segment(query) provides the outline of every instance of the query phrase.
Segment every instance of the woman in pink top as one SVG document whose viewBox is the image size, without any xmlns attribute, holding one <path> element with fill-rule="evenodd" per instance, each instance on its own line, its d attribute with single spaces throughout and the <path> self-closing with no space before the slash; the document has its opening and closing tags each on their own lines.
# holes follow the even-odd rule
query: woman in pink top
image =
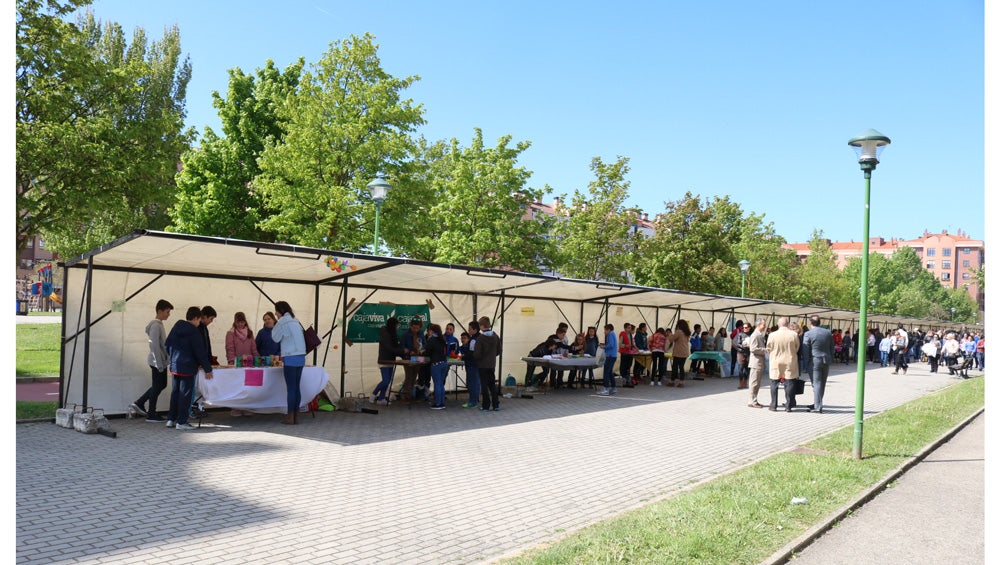
<svg viewBox="0 0 1000 565">
<path fill-rule="evenodd" d="M 252 331 L 248 327 L 246 316 L 243 312 L 236 312 L 234 316 L 234 320 L 232 328 L 227 332 L 225 340 L 226 353 L 228 364 L 233 365 L 235 361 L 236 356 L 250 355 L 255 357 L 259 355 Z"/>
<path fill-rule="evenodd" d="M 675 332 L 667 337 L 667 345 L 672 347 L 671 379 L 667 386 L 683 387 L 684 377 L 685 377 L 684 364 L 686 360 L 690 355 L 691 349 L 690 341 L 691 333 L 690 327 L 686 320 L 679 320 Z"/>
</svg>

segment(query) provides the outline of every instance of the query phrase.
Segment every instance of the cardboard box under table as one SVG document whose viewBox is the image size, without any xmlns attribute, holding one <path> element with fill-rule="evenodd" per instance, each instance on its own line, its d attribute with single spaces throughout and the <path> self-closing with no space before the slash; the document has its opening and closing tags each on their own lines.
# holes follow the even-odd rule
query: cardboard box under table
<svg viewBox="0 0 1000 565">
<path fill-rule="evenodd" d="M 205 380 L 203 371 L 198 373 L 198 389 L 207 406 L 247 410 L 259 413 L 287 413 L 287 391 L 282 367 L 249 367 L 247 368 L 214 368 L 212 380 Z M 303 368 L 300 386 L 301 400 L 300 411 L 305 411 L 309 402 L 324 389 L 328 381 L 328 375 L 323 367 L 307 366 Z"/>
</svg>

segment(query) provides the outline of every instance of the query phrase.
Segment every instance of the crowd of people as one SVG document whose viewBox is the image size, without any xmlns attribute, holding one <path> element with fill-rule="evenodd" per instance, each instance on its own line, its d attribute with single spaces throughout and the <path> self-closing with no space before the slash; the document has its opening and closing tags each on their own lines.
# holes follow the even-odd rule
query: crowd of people
<svg viewBox="0 0 1000 565">
<path fill-rule="evenodd" d="M 490 317 L 483 316 L 468 323 L 466 331 L 456 338 L 454 324 L 448 323 L 443 332 L 439 324 L 430 323 L 424 330 L 422 320 L 416 317 L 411 320 L 407 331 L 400 336 L 398 318 L 390 317 L 380 331 L 378 358 L 381 380 L 370 396 L 376 404 L 388 405 L 395 366 L 402 363 L 404 376 L 398 399 L 407 404 L 431 398 L 431 410 L 445 410 L 445 388 L 449 357 L 463 360 L 465 369 L 468 400 L 462 408 L 478 408 L 482 411 L 499 411 L 499 389 L 496 380 L 496 360 L 501 351 L 501 338 L 492 329 Z M 413 356 L 428 358 L 428 362 L 405 362 Z M 429 393 L 433 382 L 432 398 Z"/>
<path fill-rule="evenodd" d="M 160 299 L 155 306 L 155 316 L 145 328 L 149 346 L 147 362 L 151 370 L 151 386 L 129 408 L 146 418 L 147 422 L 166 422 L 166 427 L 182 430 L 194 429 L 189 421 L 195 406 L 196 377 L 200 369 L 204 371 L 205 379 L 213 380 L 213 369 L 220 365 L 212 350 L 209 327 L 219 315 L 212 306 L 186 308 L 185 319 L 177 321 L 167 334 L 164 324 L 174 307 L 169 301 Z M 232 325 L 225 337 L 226 360 L 230 366 L 245 358 L 257 358 L 274 356 L 280 358 L 287 391 L 286 414 L 281 423 L 294 425 L 298 423 L 298 413 L 301 402 L 300 382 L 305 362 L 306 349 L 304 331 L 287 302 L 279 301 L 274 304 L 275 312 L 265 312 L 261 329 L 255 337 L 243 312 L 235 312 Z M 173 378 L 168 411 L 165 418 L 158 410 L 158 397 L 167 386 L 168 371 Z M 249 416 L 253 412 L 233 409 L 231 416 Z"/>
</svg>

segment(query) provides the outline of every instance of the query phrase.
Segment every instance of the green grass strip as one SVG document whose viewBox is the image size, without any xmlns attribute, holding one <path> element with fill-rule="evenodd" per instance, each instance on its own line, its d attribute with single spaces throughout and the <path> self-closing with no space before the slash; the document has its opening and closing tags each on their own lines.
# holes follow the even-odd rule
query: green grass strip
<svg viewBox="0 0 1000 565">
<path fill-rule="evenodd" d="M 60 341 L 62 328 L 61 324 L 17 324 L 16 329 L 16 377 L 59 376 Z"/>
<path fill-rule="evenodd" d="M 864 420 L 863 461 L 852 458 L 853 424 L 814 440 L 803 446 L 821 453 L 781 453 L 672 497 L 584 529 L 545 547 L 533 549 L 502 563 L 513 564 L 615 563 L 754 564 L 759 563 L 873 486 L 904 462 L 984 406 L 984 379 L 974 377 Z M 807 498 L 807 504 L 791 505 L 792 497 Z"/>
</svg>

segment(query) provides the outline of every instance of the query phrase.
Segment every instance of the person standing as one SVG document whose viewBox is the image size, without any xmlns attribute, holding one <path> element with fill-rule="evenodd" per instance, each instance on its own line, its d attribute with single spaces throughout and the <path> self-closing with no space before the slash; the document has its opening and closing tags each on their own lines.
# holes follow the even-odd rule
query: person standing
<svg viewBox="0 0 1000 565">
<path fill-rule="evenodd" d="M 459 350 L 465 365 L 466 381 L 466 386 L 468 393 L 468 402 L 462 405 L 463 408 L 474 408 L 479 406 L 479 399 L 482 387 L 479 375 L 478 364 L 474 354 L 477 340 L 480 332 L 480 324 L 474 320 L 468 324 L 468 331 L 461 334 L 460 338 L 461 344 Z"/>
<path fill-rule="evenodd" d="M 622 379 L 623 386 L 631 386 L 631 370 L 634 359 L 632 354 L 635 350 L 633 339 L 632 325 L 626 322 L 623 326 L 623 330 L 618 334 L 618 353 L 620 360 L 619 373 Z"/>
<path fill-rule="evenodd" d="M 281 420 L 281 424 L 296 425 L 298 412 L 301 405 L 301 378 L 305 363 L 306 349 L 303 326 L 295 317 L 290 305 L 284 301 L 278 301 L 275 305 L 275 310 L 278 316 L 277 322 L 272 331 L 272 339 L 280 344 L 283 367 L 283 371 L 287 394 L 286 416 Z"/>
<path fill-rule="evenodd" d="M 663 386 L 662 379 L 665 374 L 666 364 L 665 354 L 666 338 L 666 334 L 664 328 L 657 328 L 650 339 L 651 360 L 650 381 L 650 385 Z"/>
<path fill-rule="evenodd" d="M 814 400 L 807 408 L 811 411 L 822 413 L 823 409 L 823 400 L 830 367 L 833 360 L 833 340 L 829 330 L 820 326 L 819 316 L 813 314 L 809 319 L 810 328 L 803 336 L 802 344 L 805 354 L 811 356 L 811 378 Z"/>
<path fill-rule="evenodd" d="M 756 320 L 753 332 L 749 334 L 750 328 L 749 324 L 743 327 L 745 337 L 741 342 L 742 355 L 746 358 L 741 364 L 747 368 L 748 372 L 749 383 L 745 386 L 750 389 L 750 400 L 749 407 L 758 408 L 763 408 L 758 399 L 759 391 L 762 380 L 762 375 L 766 368 L 767 341 L 765 337 L 766 321 L 761 318 Z"/>
<path fill-rule="evenodd" d="M 226 352 L 226 356 L 228 364 L 233 365 L 236 357 L 248 356 L 257 357 L 260 355 L 257 349 L 253 334 L 249 328 L 245 314 L 242 312 L 235 312 L 233 324 L 230 330 L 226 334 L 225 340 Z"/>
<path fill-rule="evenodd" d="M 985 369 L 985 332 L 979 334 L 976 343 L 975 357 L 978 370 L 983 372 Z"/>
<path fill-rule="evenodd" d="M 431 376 L 434 387 L 434 400 L 431 406 L 431 410 L 445 410 L 445 384 L 448 368 L 447 364 L 448 352 L 448 346 L 443 336 L 443 332 L 438 324 L 432 323 L 428 325 L 426 346 L 430 362 Z"/>
<path fill-rule="evenodd" d="M 893 374 L 898 374 L 901 368 L 905 376 L 908 368 L 908 364 L 907 360 L 909 348 L 908 334 L 904 329 L 902 324 L 899 324 L 894 339 L 894 343 L 893 347 L 895 351 L 895 369 Z"/>
<path fill-rule="evenodd" d="M 209 333 L 208 326 L 213 323 L 217 316 L 216 310 L 211 306 L 206 306 L 201 309 L 202 312 L 198 329 L 203 338 L 205 348 L 213 366 L 219 364 L 215 355 L 214 357 Z"/>
<path fill-rule="evenodd" d="M 482 392 L 482 403 L 479 410 L 486 411 L 499 411 L 499 398 L 495 370 L 497 357 L 502 351 L 502 342 L 499 335 L 492 331 L 490 317 L 483 316 L 478 320 L 480 333 L 477 339 L 474 354 L 478 367 Z"/>
<path fill-rule="evenodd" d="M 634 345 L 636 352 L 645 352 L 649 351 L 649 342 L 647 325 L 644 321 L 636 328 L 633 339 Z M 633 360 L 633 383 L 638 384 L 643 376 L 645 368 L 635 357 Z"/>
<path fill-rule="evenodd" d="M 157 404 L 158 396 L 167 387 L 167 372 L 169 360 L 165 343 L 166 333 L 163 322 L 168 319 L 173 308 L 172 304 L 166 300 L 160 299 L 155 306 L 155 317 L 147 325 L 145 329 L 149 345 L 149 353 L 147 357 L 147 363 L 150 367 L 151 371 L 152 384 L 130 407 L 141 415 L 146 415 L 146 422 L 160 422 L 166 420 L 157 413 Z M 145 406 L 148 400 L 148 412 Z"/>
<path fill-rule="evenodd" d="M 188 424 L 193 393 L 199 367 L 204 370 L 206 380 L 213 379 L 211 360 L 204 346 L 204 341 L 198 327 L 203 317 L 203 311 L 195 305 L 187 309 L 185 320 L 177 321 L 164 342 L 170 358 L 170 371 L 174 378 L 170 401 L 170 405 L 166 427 L 181 430 L 190 430 L 195 428 Z"/>
<path fill-rule="evenodd" d="M 405 358 L 416 356 L 422 356 L 425 349 L 425 344 L 423 335 L 421 331 L 423 321 L 415 317 L 410 321 L 409 330 L 402 338 L 403 356 Z M 413 401 L 414 388 L 417 383 L 419 374 L 419 365 L 408 364 L 403 366 L 404 380 L 401 393 L 401 399 L 408 403 Z"/>
<path fill-rule="evenodd" d="M 596 394 L 603 396 L 615 395 L 618 392 L 614 378 L 614 366 L 617 359 L 618 351 L 618 344 L 614 332 L 614 325 L 609 323 L 604 326 L 605 338 L 604 348 L 605 352 L 605 359 L 603 373 L 603 379 L 604 389 Z"/>
<path fill-rule="evenodd" d="M 597 330 L 595 326 L 588 326 L 585 338 L 585 345 L 586 343 L 584 354 L 595 358 L 595 364 L 600 345 L 600 341 L 597 335 Z M 594 388 L 594 367 L 588 367 L 586 371 L 590 388 Z M 581 389 L 583 385 L 583 376 L 581 373 Z"/>
<path fill-rule="evenodd" d="M 404 353 L 398 334 L 398 319 L 390 316 L 380 331 L 378 354 L 377 358 L 381 380 L 372 393 L 371 397 L 376 404 L 388 405 L 387 398 L 389 394 L 395 366 L 394 361 Z"/>
<path fill-rule="evenodd" d="M 769 371 L 769 377 L 771 381 L 771 401 L 769 410 L 777 411 L 778 386 L 783 383 L 785 394 L 785 411 L 790 413 L 795 406 L 795 381 L 798 377 L 798 362 L 799 336 L 788 327 L 788 317 L 781 317 L 778 321 L 778 330 L 768 335 L 766 348 L 770 358 Z"/>
<path fill-rule="evenodd" d="M 672 348 L 671 379 L 666 386 L 683 387 L 685 376 L 684 365 L 691 352 L 691 330 L 686 320 L 679 320 L 676 327 L 675 331 L 667 337 L 667 346 Z"/>
<path fill-rule="evenodd" d="M 276 356 L 280 355 L 280 346 L 272 339 L 271 334 L 277 320 L 273 312 L 268 311 L 263 316 L 263 321 L 264 327 L 258 331 L 255 340 L 255 344 L 259 355 L 266 356 Z"/>
<path fill-rule="evenodd" d="M 741 321 L 739 324 L 739 332 L 733 336 L 733 352 L 734 357 L 733 361 L 737 363 L 739 371 L 738 375 L 739 379 L 737 389 L 749 388 L 749 375 L 750 351 L 749 342 L 751 335 L 751 327 L 749 323 L 745 324 Z M 751 398 L 751 405 L 756 404 L 757 393 L 752 393 Z M 759 390 L 760 379 L 759 373 L 757 385 Z"/>
<path fill-rule="evenodd" d="M 736 370 L 738 354 L 739 353 L 736 341 L 737 336 L 746 333 L 743 328 L 744 324 L 742 320 L 737 320 L 730 335 L 731 343 L 731 362 L 730 375 L 734 375 Z M 745 375 L 741 374 L 741 382 L 743 379 Z"/>
</svg>

